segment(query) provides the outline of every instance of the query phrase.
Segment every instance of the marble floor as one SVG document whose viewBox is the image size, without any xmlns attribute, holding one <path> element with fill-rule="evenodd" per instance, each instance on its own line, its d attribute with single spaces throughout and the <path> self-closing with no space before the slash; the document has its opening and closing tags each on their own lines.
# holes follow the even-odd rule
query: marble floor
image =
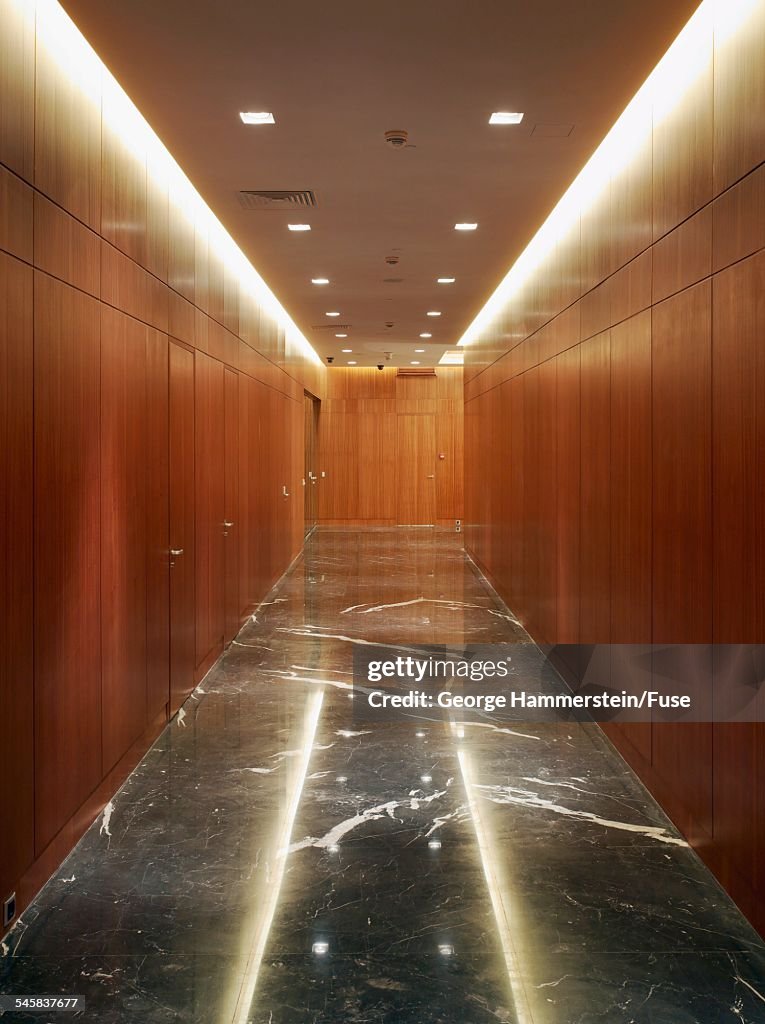
<svg viewBox="0 0 765 1024">
<path fill-rule="evenodd" d="M 71 1017 L 110 1024 L 201 1022 L 208 1024 L 400 1024 L 752 1024 L 765 1021 L 765 946 L 595 726 L 565 722 L 509 728 L 486 721 L 458 727 L 423 717 L 368 725 L 356 720 L 350 698 L 352 653 L 358 644 L 510 643 L 528 639 L 463 554 L 459 535 L 429 530 L 324 531 L 311 535 L 302 558 L 283 579 L 11 932 L 0 950 L 0 992 L 80 995 L 86 1007 Z M 12 1021 L 58 1021 L 62 1015 L 7 1013 Z"/>
</svg>

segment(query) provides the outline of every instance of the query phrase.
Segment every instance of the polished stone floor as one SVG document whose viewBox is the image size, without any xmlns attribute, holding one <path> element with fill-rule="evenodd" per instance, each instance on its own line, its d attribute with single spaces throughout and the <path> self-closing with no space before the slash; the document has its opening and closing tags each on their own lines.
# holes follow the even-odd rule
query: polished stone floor
<svg viewBox="0 0 765 1024">
<path fill-rule="evenodd" d="M 528 639 L 462 553 L 459 535 L 428 530 L 325 531 L 314 532 L 301 559 L 265 602 L 4 942 L 0 963 L 0 992 L 77 994 L 85 998 L 85 1010 L 74 1018 L 103 1022 L 239 1024 L 373 1024 L 751 1024 L 765 1021 L 765 947 L 596 727 L 568 722 L 512 727 L 485 721 L 464 725 L 414 718 L 366 725 L 354 716 L 350 687 L 353 649 L 370 641 L 389 645 L 512 642 Z M 62 1017 L 8 1013 L 8 1020 L 41 1022 Z"/>
</svg>

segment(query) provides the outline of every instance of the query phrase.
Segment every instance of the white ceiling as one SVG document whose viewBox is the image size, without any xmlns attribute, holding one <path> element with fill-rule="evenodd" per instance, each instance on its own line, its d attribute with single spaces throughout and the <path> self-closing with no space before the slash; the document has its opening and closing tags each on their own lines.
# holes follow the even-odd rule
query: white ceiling
<svg viewBox="0 0 765 1024">
<path fill-rule="evenodd" d="M 286 0 L 272 4 L 241 0 L 64 0 L 64 5 L 321 355 L 372 366 L 389 350 L 399 365 L 416 358 L 429 365 L 456 342 L 522 248 L 697 5 L 687 0 L 371 0 Z M 244 189 L 313 189 L 319 205 L 307 215 L 242 210 L 236 193 Z M 324 315 L 333 309 L 351 326 L 347 341 L 313 327 L 333 322 Z M 244 126 L 238 116 L 240 110 L 273 111 L 277 125 Z M 488 126 L 494 110 L 524 111 L 520 126 Z M 383 138 L 387 129 L 406 129 L 411 146 L 394 150 Z M 285 226 L 293 218 L 311 222 L 311 233 L 290 233 Z M 478 221 L 475 233 L 455 232 L 455 221 Z M 317 275 L 331 278 L 329 287 L 311 285 Z M 455 276 L 454 285 L 436 285 L 438 276 Z M 395 268 L 384 263 L 390 254 L 400 258 Z M 421 331 L 432 331 L 432 341 L 420 341 Z M 439 319 L 425 316 L 430 309 L 442 310 Z"/>
</svg>

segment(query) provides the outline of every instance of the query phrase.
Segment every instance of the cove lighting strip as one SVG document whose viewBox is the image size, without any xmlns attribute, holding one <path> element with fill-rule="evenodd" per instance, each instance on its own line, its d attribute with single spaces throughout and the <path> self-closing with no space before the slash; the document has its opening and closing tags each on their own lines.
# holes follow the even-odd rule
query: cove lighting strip
<svg viewBox="0 0 765 1024">
<path fill-rule="evenodd" d="M 277 831 L 267 852 L 268 862 L 272 865 L 266 897 L 256 908 L 255 919 L 245 933 L 247 959 L 233 1010 L 225 1002 L 217 1019 L 220 1024 L 247 1024 L 252 1019 L 254 998 L 260 969 L 277 906 L 287 862 L 292 831 L 299 806 L 314 745 L 324 697 L 324 687 L 310 694 L 306 703 L 302 742 L 297 763 L 289 765 L 291 778 L 285 798 Z"/>
<path fill-rule="evenodd" d="M 462 346 L 471 344 L 479 339 L 507 303 L 534 274 L 558 242 L 564 238 L 580 216 L 590 209 L 612 177 L 624 169 L 651 137 L 652 130 L 673 112 L 709 65 L 711 57 L 710 42 L 725 41 L 742 29 L 761 0 L 704 0 L 684 27 L 575 179 L 457 343 Z"/>
<path fill-rule="evenodd" d="M 149 181 L 153 180 L 163 189 L 167 186 L 169 201 L 195 229 L 207 234 L 210 249 L 236 277 L 243 291 L 248 292 L 284 332 L 287 352 L 297 350 L 314 364 L 321 364 L 321 359 L 265 282 L 196 190 L 172 156 L 57 0 L 11 0 L 31 25 L 36 19 L 38 54 L 54 63 L 70 85 L 102 115 L 103 121 L 138 162 L 145 162 Z"/>
</svg>

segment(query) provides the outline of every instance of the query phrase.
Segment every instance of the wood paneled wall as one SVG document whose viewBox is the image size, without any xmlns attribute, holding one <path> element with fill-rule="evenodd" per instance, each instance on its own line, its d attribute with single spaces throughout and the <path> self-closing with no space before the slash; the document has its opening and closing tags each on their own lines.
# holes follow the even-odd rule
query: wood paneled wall
<svg viewBox="0 0 765 1024">
<path fill-rule="evenodd" d="M 79 61 L 76 47 L 63 62 L 56 51 L 58 28 L 47 21 L 54 4 L 0 0 L 0 529 L 3 570 L 0 591 L 0 718 L 4 723 L 0 767 L 0 900 L 16 889 L 20 910 L 76 841 L 153 739 L 299 550 L 302 542 L 303 389 L 322 396 L 325 371 L 275 318 L 274 308 L 224 256 L 211 219 L 185 189 L 178 193 L 162 151 L 119 133 L 127 102 L 92 53 Z"/>
<path fill-rule="evenodd" d="M 763 642 L 765 638 L 765 232 L 765 4 L 752 4 L 737 31 L 709 19 L 694 48 L 696 79 L 681 97 L 662 96 L 662 109 L 648 110 L 645 141 L 627 165 L 611 174 L 537 269 L 466 352 L 466 541 L 471 552 L 536 640 L 561 643 L 634 642 Z M 761 725 L 650 725 L 609 726 L 608 733 L 756 925 L 765 931 L 765 728 Z M 719 4 L 719 17 L 726 20 L 732 8 Z"/>
<path fill-rule="evenodd" d="M 398 417 L 407 415 L 435 416 L 435 494 L 436 524 L 454 526 L 454 520 L 463 518 L 463 385 L 461 367 L 437 367 L 434 375 L 413 377 L 397 376 L 396 368 L 332 368 L 327 372 L 327 390 L 319 418 L 320 479 L 319 483 L 319 521 L 326 523 L 353 525 L 395 525 L 397 521 L 397 476 L 402 461 L 414 458 L 415 451 L 403 443 L 399 444 Z"/>
</svg>

